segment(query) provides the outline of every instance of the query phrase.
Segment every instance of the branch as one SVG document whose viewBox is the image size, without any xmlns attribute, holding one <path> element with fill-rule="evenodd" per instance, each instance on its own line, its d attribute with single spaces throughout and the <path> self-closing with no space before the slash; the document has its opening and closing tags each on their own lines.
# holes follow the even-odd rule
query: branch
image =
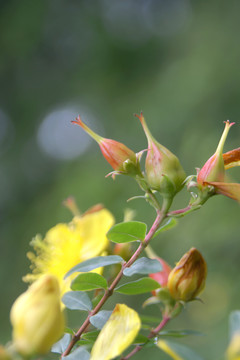
<svg viewBox="0 0 240 360">
<path fill-rule="evenodd" d="M 67 356 L 71 351 L 73 347 L 90 324 L 90 317 L 96 314 L 102 307 L 111 295 L 112 295 L 115 288 L 121 279 L 122 278 L 124 269 L 131 266 L 137 259 L 143 251 L 148 244 L 163 221 L 166 217 L 167 212 L 169 208 L 169 203 L 164 203 L 162 209 L 163 210 L 157 210 L 157 215 L 155 220 L 151 228 L 147 234 L 144 240 L 142 241 L 137 249 L 128 262 L 124 263 L 120 271 L 110 286 L 105 292 L 102 298 L 91 313 L 88 316 L 82 325 L 77 332 L 73 337 L 69 345 L 65 351 L 61 356 Z"/>
<path fill-rule="evenodd" d="M 166 316 L 164 316 L 162 320 L 158 326 L 154 329 L 152 330 L 148 336 L 148 338 L 149 340 L 157 335 L 165 326 L 171 318 L 172 317 Z M 121 360 L 126 360 L 133 356 L 134 355 L 138 352 L 143 348 L 145 344 L 143 345 L 138 345 L 128 354 L 124 357 L 121 358 Z"/>
</svg>

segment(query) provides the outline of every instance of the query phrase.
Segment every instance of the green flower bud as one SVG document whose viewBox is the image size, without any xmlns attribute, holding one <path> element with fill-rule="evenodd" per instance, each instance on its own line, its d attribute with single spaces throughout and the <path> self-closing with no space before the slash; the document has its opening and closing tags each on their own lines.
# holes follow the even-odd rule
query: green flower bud
<svg viewBox="0 0 240 360">
<path fill-rule="evenodd" d="M 207 266 L 205 261 L 200 252 L 195 248 L 191 248 L 180 260 L 173 269 L 170 273 L 168 279 L 168 288 L 172 296 L 175 300 L 190 301 L 194 299 L 204 288 L 207 274 Z"/>
</svg>

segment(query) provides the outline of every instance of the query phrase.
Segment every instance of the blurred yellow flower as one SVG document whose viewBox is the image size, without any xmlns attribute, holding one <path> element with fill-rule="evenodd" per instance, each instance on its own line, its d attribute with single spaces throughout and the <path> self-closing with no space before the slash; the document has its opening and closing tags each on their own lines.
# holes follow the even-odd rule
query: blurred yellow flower
<svg viewBox="0 0 240 360">
<path fill-rule="evenodd" d="M 179 356 L 176 352 L 172 350 L 168 344 L 164 340 L 160 340 L 157 342 L 157 346 L 172 358 L 172 359 L 177 360 L 184 360 L 183 358 Z"/>
<path fill-rule="evenodd" d="M 58 278 L 62 294 L 70 290 L 70 284 L 75 274 L 64 280 L 65 274 L 73 267 L 79 263 L 88 259 L 102 254 L 108 245 L 108 241 L 106 234 L 115 221 L 112 215 L 107 209 L 99 209 L 93 212 L 88 212 L 82 216 L 77 216 L 68 224 L 59 224 L 48 231 L 43 241 L 40 236 L 36 236 L 33 240 L 31 244 L 34 248 L 36 255 L 31 252 L 27 254 L 32 263 L 31 265 L 32 273 L 25 276 L 23 280 L 29 282 L 33 281 L 45 274 L 50 274 L 54 275 Z"/>
<path fill-rule="evenodd" d="M 117 304 L 111 316 L 102 329 L 92 349 L 91 356 L 90 360 L 109 360 L 114 358 L 118 356 L 132 343 L 139 331 L 141 326 L 141 322 L 138 313 L 134 310 L 123 304 Z"/>
<path fill-rule="evenodd" d="M 229 345 L 229 346 L 227 350 L 227 360 L 240 360 L 240 333 L 238 332 L 236 332 L 233 336 Z"/>
<path fill-rule="evenodd" d="M 10 316 L 13 327 L 13 343 L 16 350 L 25 356 L 30 356 L 36 354 L 43 354 L 48 352 L 53 344 L 60 338 L 64 330 L 64 318 L 60 304 L 60 292 L 58 280 L 55 276 L 49 275 L 45 275 L 32 284 L 28 289 L 28 290 L 18 297 L 14 303 L 11 310 Z"/>
</svg>

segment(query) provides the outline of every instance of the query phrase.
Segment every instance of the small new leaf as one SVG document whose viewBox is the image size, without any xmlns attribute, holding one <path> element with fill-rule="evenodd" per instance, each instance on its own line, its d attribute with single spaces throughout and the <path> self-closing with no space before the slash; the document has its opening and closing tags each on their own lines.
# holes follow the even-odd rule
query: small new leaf
<svg viewBox="0 0 240 360">
<path fill-rule="evenodd" d="M 154 238 L 160 234 L 161 233 L 169 230 L 176 226 L 178 222 L 176 218 L 171 217 L 166 223 L 157 230 L 153 237 Z"/>
</svg>

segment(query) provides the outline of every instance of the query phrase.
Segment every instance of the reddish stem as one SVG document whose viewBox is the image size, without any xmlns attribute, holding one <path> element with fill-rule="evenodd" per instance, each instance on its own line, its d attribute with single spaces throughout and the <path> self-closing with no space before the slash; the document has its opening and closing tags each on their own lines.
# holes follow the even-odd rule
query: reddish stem
<svg viewBox="0 0 240 360">
<path fill-rule="evenodd" d="M 131 266 L 136 260 L 140 255 L 148 244 L 157 230 L 164 219 L 165 219 L 168 208 L 167 204 L 161 211 L 157 209 L 157 215 L 155 220 L 151 228 L 145 237 L 144 241 L 142 241 L 137 249 L 128 262 L 124 263 L 120 271 L 110 286 L 105 292 L 102 298 L 91 313 L 88 316 L 82 325 L 77 332 L 73 337 L 69 345 L 65 351 L 61 356 L 67 356 L 71 351 L 73 347 L 90 324 L 90 317 L 96 314 L 101 308 L 112 294 L 115 288 L 121 279 L 122 278 L 124 269 Z"/>
<path fill-rule="evenodd" d="M 164 316 L 162 320 L 158 326 L 154 329 L 152 330 L 148 336 L 148 338 L 149 340 L 157 335 L 165 326 L 171 318 L 167 316 Z M 134 355 L 141 350 L 144 346 L 145 345 L 137 345 L 130 353 L 125 356 L 126 357 L 121 358 L 121 360 L 126 360 L 133 356 Z"/>
</svg>

